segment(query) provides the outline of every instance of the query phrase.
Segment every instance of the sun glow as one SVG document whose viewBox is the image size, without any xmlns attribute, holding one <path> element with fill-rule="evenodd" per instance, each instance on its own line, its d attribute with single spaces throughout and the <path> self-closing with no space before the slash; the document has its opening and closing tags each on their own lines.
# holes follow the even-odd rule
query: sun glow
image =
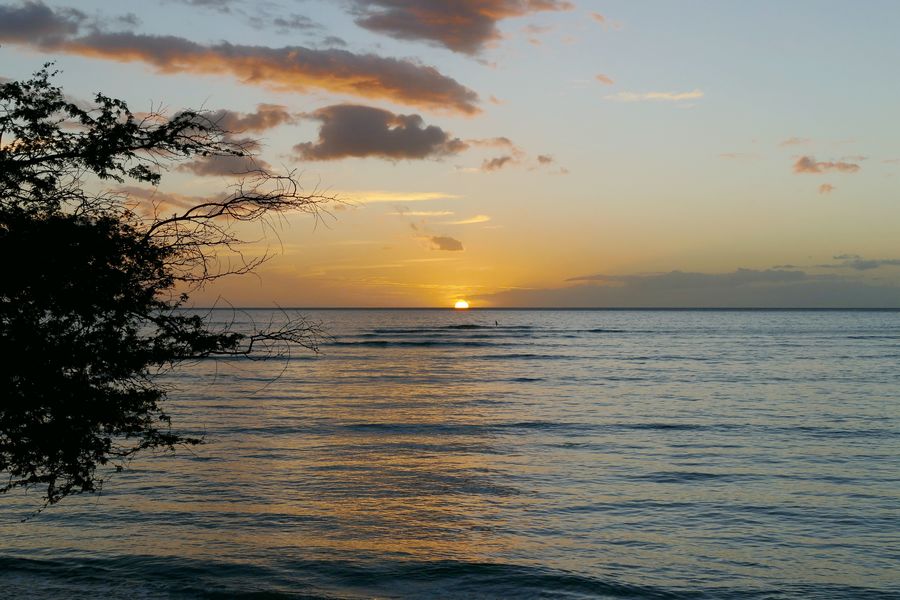
<svg viewBox="0 0 900 600">
<path fill-rule="evenodd" d="M 454 308 L 460 310 L 464 310 L 469 308 L 469 303 L 465 300 L 459 300 L 455 302 Z"/>
</svg>

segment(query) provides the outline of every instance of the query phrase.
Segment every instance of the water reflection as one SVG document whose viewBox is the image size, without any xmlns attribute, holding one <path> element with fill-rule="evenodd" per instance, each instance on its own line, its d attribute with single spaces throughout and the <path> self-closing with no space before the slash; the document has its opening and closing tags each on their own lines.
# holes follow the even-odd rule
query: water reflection
<svg viewBox="0 0 900 600">
<path fill-rule="evenodd" d="M 306 589 L 343 595 L 378 589 L 386 595 L 430 595 L 415 573 L 447 585 L 487 585 L 485 576 L 515 584 L 536 577 L 534 585 L 571 585 L 587 595 L 639 585 L 637 596 L 702 589 L 717 597 L 749 590 L 784 590 L 800 581 L 807 592 L 821 586 L 840 597 L 839 585 L 891 589 L 892 519 L 900 503 L 896 477 L 900 452 L 895 399 L 900 384 L 887 359 L 858 359 L 849 371 L 846 356 L 884 353 L 885 339 L 847 339 L 848 335 L 893 331 L 883 317 L 823 320 L 724 315 L 565 313 L 503 315 L 497 328 L 492 314 L 408 313 L 327 314 L 338 341 L 321 358 L 223 364 L 200 362 L 174 377 L 173 417 L 182 427 L 205 434 L 209 444 L 171 457 L 137 460 L 129 471 L 114 476 L 101 497 L 74 499 L 23 526 L 14 521 L 35 506 L 23 495 L 2 498 L 4 555 L 63 560 L 90 558 L 178 571 L 180 561 L 215 581 L 218 565 L 242 566 L 252 589 Z"/>
</svg>

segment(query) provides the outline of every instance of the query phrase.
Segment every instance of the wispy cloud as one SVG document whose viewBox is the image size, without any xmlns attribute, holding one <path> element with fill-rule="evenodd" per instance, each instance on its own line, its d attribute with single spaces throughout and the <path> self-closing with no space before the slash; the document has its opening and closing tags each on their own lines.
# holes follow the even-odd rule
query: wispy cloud
<svg viewBox="0 0 900 600">
<path fill-rule="evenodd" d="M 828 161 L 818 161 L 812 156 L 800 156 L 794 164 L 793 168 L 794 174 L 820 174 L 830 172 L 855 173 L 861 168 L 858 164 L 841 161 L 832 162 Z"/>
<path fill-rule="evenodd" d="M 487 172 L 497 171 L 514 162 L 515 158 L 511 155 L 504 155 L 502 156 L 486 159 L 482 162 L 481 169 L 482 171 Z"/>
<path fill-rule="evenodd" d="M 435 217 L 450 216 L 455 213 L 452 211 L 413 211 L 400 209 L 395 212 L 389 213 L 390 215 L 408 217 Z"/>
<path fill-rule="evenodd" d="M 602 73 L 595 76 L 596 81 L 604 85 L 610 86 L 615 84 L 614 80 L 607 75 Z"/>
<path fill-rule="evenodd" d="M 812 143 L 811 138 L 792 137 L 786 139 L 782 141 L 777 145 L 780 147 L 788 147 L 802 145 L 807 145 Z"/>
<path fill-rule="evenodd" d="M 449 221 L 438 223 L 444 225 L 466 225 L 484 223 L 490 221 L 491 217 L 487 215 L 478 215 L 465 219 L 454 221 Z"/>
<path fill-rule="evenodd" d="M 342 199 L 349 202 L 361 204 L 382 203 L 395 203 L 399 204 L 428 201 L 447 200 L 453 200 L 461 198 L 459 195 L 441 192 L 429 191 L 415 192 L 403 192 L 379 190 L 350 190 L 348 191 L 338 191 L 332 194 Z"/>
<path fill-rule="evenodd" d="M 900 259 L 866 259 L 858 255 L 838 255 L 833 258 L 841 262 L 819 265 L 818 266 L 823 268 L 836 269 L 846 268 L 858 271 L 867 271 L 887 266 L 890 267 L 900 266 Z"/>
<path fill-rule="evenodd" d="M 687 92 L 644 92 L 642 93 L 625 91 L 610 95 L 605 96 L 605 99 L 620 102 L 682 102 L 704 98 L 704 92 L 696 88 L 695 90 Z"/>
<path fill-rule="evenodd" d="M 825 183 L 818 186 L 818 192 L 824 195 L 829 194 L 837 188 L 831 184 Z"/>
</svg>

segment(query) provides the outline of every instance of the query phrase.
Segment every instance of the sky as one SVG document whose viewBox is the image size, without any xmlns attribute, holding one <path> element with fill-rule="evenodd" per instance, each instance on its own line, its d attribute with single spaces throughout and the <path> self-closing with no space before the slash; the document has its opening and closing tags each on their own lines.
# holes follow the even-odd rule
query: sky
<svg viewBox="0 0 900 600">
<path fill-rule="evenodd" d="M 127 101 L 132 111 L 198 109 L 214 112 L 243 135 L 260 141 L 260 161 L 275 170 L 297 170 L 306 189 L 340 198 L 320 219 L 291 215 L 271 231 L 247 230 L 253 253 L 270 247 L 275 255 L 252 276 L 226 278 L 194 294 L 198 305 L 333 307 L 443 307 L 465 298 L 475 307 L 685 307 L 900 307 L 900 77 L 900 4 L 894 0 L 841 1 L 821 0 L 618 0 L 209 0 L 0 2 L 0 78 L 23 79 L 51 59 L 61 71 L 57 81 L 72 97 L 89 98 L 98 92 Z M 215 196 L 235 182 L 235 164 L 208 160 L 168 173 L 155 193 L 194 197 Z"/>
</svg>

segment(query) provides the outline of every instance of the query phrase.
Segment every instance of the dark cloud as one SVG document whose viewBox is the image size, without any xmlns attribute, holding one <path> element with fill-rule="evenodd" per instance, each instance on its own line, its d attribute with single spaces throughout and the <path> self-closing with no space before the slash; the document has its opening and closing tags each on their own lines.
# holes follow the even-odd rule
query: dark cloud
<svg viewBox="0 0 900 600">
<path fill-rule="evenodd" d="M 476 54 L 487 44 L 500 38 L 501 34 L 497 27 L 497 22 L 506 18 L 523 16 L 542 11 L 557 11 L 573 9 L 573 4 L 565 0 L 350 0 L 355 8 L 357 24 L 367 29 L 402 39 L 422 40 L 441 45 L 456 52 Z"/>
<path fill-rule="evenodd" d="M 59 52 L 121 62 L 143 62 L 164 73 L 228 74 L 245 83 L 265 86 L 283 91 L 304 92 L 315 89 L 369 98 L 381 98 L 405 104 L 468 114 L 478 113 L 478 94 L 432 68 L 412 61 L 381 57 L 373 54 L 358 54 L 338 49 L 315 49 L 298 46 L 276 48 L 225 43 L 214 45 L 202 45 L 180 37 L 147 35 L 125 32 L 111 33 L 93 29 L 84 35 L 76 35 L 80 18 L 74 12 L 61 10 L 54 11 L 40 3 L 28 3 L 15 7 L 0 7 L 0 42 L 19 44 L 50 52 Z"/>
<path fill-rule="evenodd" d="M 815 157 L 811 156 L 801 156 L 795 163 L 793 169 L 794 173 L 799 174 L 819 174 L 829 172 L 833 172 L 854 173 L 860 170 L 860 166 L 858 164 L 840 161 L 836 162 L 828 162 L 816 161 Z"/>
<path fill-rule="evenodd" d="M 51 43 L 77 33 L 81 24 L 88 18 L 83 12 L 73 9 L 59 9 L 55 11 L 41 2 L 29 1 L 16 6 L 0 5 L 0 42 L 30 44 Z"/>
<path fill-rule="evenodd" d="M 647 275 L 608 275 L 598 274 L 571 278 L 566 281 L 597 281 L 621 284 L 625 283 L 639 287 L 672 289 L 679 288 L 698 288 L 725 287 L 772 282 L 796 281 L 806 277 L 805 272 L 797 271 L 739 269 L 733 273 L 714 274 L 674 271 L 667 273 Z"/>
<path fill-rule="evenodd" d="M 132 13 L 127 13 L 127 14 L 118 16 L 114 18 L 114 22 L 121 27 L 132 28 L 139 26 L 141 22 L 140 18 L 136 14 Z"/>
<path fill-rule="evenodd" d="M 322 40 L 322 45 L 329 47 L 347 47 L 347 42 L 341 38 L 333 35 L 329 35 Z"/>
<path fill-rule="evenodd" d="M 434 250 L 449 251 L 463 251 L 464 247 L 460 241 L 454 238 L 446 236 L 432 236 L 427 238 Z"/>
<path fill-rule="evenodd" d="M 816 276 L 800 271 L 740 269 L 731 273 L 713 274 L 674 271 L 670 273 L 614 276 L 596 275 L 572 279 L 579 285 L 550 289 L 512 290 L 480 298 L 496 306 L 523 307 L 721 307 L 772 308 L 795 307 L 822 308 L 891 308 L 900 307 L 900 286 L 867 283 L 851 277 Z"/>
<path fill-rule="evenodd" d="M 886 266 L 900 266 L 900 259 L 865 259 L 857 255 L 841 255 L 833 257 L 837 260 L 843 261 L 837 264 L 818 265 L 825 268 L 847 268 L 860 271 L 864 271 L 871 270 Z"/>
<path fill-rule="evenodd" d="M 199 176 L 214 176 L 239 177 L 263 170 L 268 171 L 272 168 L 268 163 L 260 159 L 247 156 L 207 156 L 198 158 L 180 166 L 179 170 L 190 172 Z"/>
<path fill-rule="evenodd" d="M 285 124 L 295 123 L 297 119 L 284 106 L 272 104 L 259 104 L 255 113 L 241 113 L 223 109 L 203 115 L 223 130 L 230 133 L 261 132 Z"/>
<path fill-rule="evenodd" d="M 398 115 L 386 110 L 365 106 L 344 104 L 329 106 L 318 110 L 307 117 L 322 122 L 318 141 L 298 144 L 294 148 L 300 157 L 307 160 L 334 160 L 349 157 L 378 157 L 390 159 L 414 159 L 437 158 L 458 153 L 469 147 L 466 143 L 436 126 L 425 126 L 422 117 L 418 115 Z"/>
<path fill-rule="evenodd" d="M 553 164 L 555 160 L 552 156 L 548 155 L 538 155 L 537 158 L 539 165 L 545 166 Z"/>
</svg>

